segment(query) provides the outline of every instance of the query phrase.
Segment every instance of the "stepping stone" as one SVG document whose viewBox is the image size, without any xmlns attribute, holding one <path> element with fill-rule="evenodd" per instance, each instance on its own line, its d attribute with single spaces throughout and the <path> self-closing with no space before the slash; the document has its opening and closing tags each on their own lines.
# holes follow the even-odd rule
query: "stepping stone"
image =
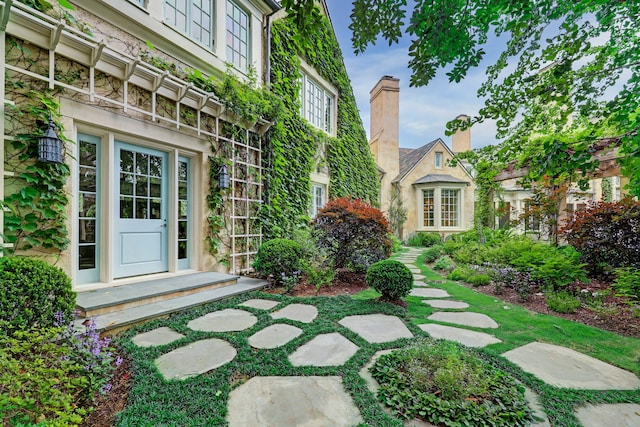
<svg viewBox="0 0 640 427">
<path fill-rule="evenodd" d="M 155 365 L 166 380 L 181 380 L 199 375 L 222 366 L 234 359 L 237 353 L 234 347 L 226 341 L 219 339 L 213 338 L 195 342 L 174 350 L 161 356 L 155 360 Z"/>
<path fill-rule="evenodd" d="M 393 352 L 396 349 L 387 349 L 385 350 L 381 350 L 375 353 L 372 357 L 370 361 L 359 371 L 359 375 L 364 379 L 367 386 L 368 390 L 375 394 L 379 388 L 379 383 L 374 379 L 369 370 L 374 364 L 380 356 Z"/>
<path fill-rule="evenodd" d="M 345 317 L 339 321 L 340 324 L 351 330 L 361 336 L 362 338 L 371 343 L 380 343 L 394 341 L 401 338 L 413 338 L 413 335 L 402 321 L 402 320 L 395 316 L 380 314 L 372 314 L 368 315 L 357 315 Z"/>
<path fill-rule="evenodd" d="M 416 274 L 420 274 L 421 272 L 421 270 L 417 268 L 412 268 L 410 267 L 408 268 L 410 272 Z"/>
<path fill-rule="evenodd" d="M 528 402 L 528 405 L 533 411 L 534 416 L 542 419 L 542 421 L 534 422 L 530 427 L 551 427 L 550 423 L 547 416 L 539 402 L 539 398 L 537 394 L 532 390 L 525 386 L 525 397 Z"/>
<path fill-rule="evenodd" d="M 229 396 L 227 421 L 230 427 L 246 427 L 250 426 L 273 427 L 298 426 L 323 427 L 348 427 L 360 424 L 363 420 L 351 397 L 344 389 L 341 377 L 335 376 L 283 377 L 254 377 L 232 391 Z"/>
<path fill-rule="evenodd" d="M 443 298 L 450 297 L 447 291 L 440 289 L 430 289 L 418 288 L 420 289 L 413 288 L 409 294 L 409 295 L 413 296 L 431 298 Z"/>
<path fill-rule="evenodd" d="M 488 316 L 484 314 L 472 312 L 437 312 L 428 317 L 429 320 L 444 322 L 473 327 L 484 328 L 498 328 L 499 325 L 492 319 Z"/>
<path fill-rule="evenodd" d="M 422 281 L 416 280 L 414 278 L 413 286 L 416 287 L 427 287 L 430 286 L 426 283 Z"/>
<path fill-rule="evenodd" d="M 305 323 L 310 323 L 317 317 L 318 311 L 316 307 L 312 305 L 304 304 L 291 304 L 271 314 L 272 319 L 279 319 L 284 318 Z"/>
<path fill-rule="evenodd" d="M 352 357 L 357 351 L 359 347 L 338 333 L 319 334 L 308 342 L 300 347 L 293 353 L 289 356 L 289 360 L 293 366 L 337 366 L 342 365 Z"/>
<path fill-rule="evenodd" d="M 213 312 L 192 320 L 187 325 L 190 329 L 198 331 L 213 332 L 221 332 L 240 331 L 248 328 L 252 326 L 257 322 L 257 318 L 252 314 L 246 311 L 237 309 L 226 309 Z"/>
<path fill-rule="evenodd" d="M 521 367 L 524 371 L 529 372 L 548 384 L 559 387 L 594 390 L 632 390 L 640 387 L 640 379 L 634 374 L 573 350 L 560 346 L 537 342 L 533 342 L 504 353 L 504 357 Z M 606 425 L 615 425 L 610 422 Z"/>
<path fill-rule="evenodd" d="M 268 310 L 278 305 L 280 302 L 266 299 L 250 299 L 238 305 L 264 310 Z"/>
<path fill-rule="evenodd" d="M 414 281 L 415 280 L 421 280 L 425 279 L 425 276 L 421 274 L 413 274 Z"/>
<path fill-rule="evenodd" d="M 293 339 L 299 336 L 304 332 L 301 329 L 291 325 L 285 324 L 275 324 L 257 332 L 247 339 L 251 347 L 262 349 L 272 349 L 284 345 Z"/>
<path fill-rule="evenodd" d="M 435 324 L 420 324 L 418 327 L 429 334 L 433 339 L 444 339 L 454 341 L 469 347 L 484 347 L 488 345 L 501 342 L 501 341 L 492 335 L 481 332 L 472 331 L 465 329 L 447 326 Z"/>
<path fill-rule="evenodd" d="M 454 309 L 464 309 L 469 308 L 469 304 L 464 302 L 451 300 L 423 300 L 423 302 L 435 308 Z"/>
<path fill-rule="evenodd" d="M 608 404 L 588 405 L 578 408 L 575 412 L 576 416 L 583 427 L 600 427 L 604 426 L 627 427 L 636 427 L 640 426 L 640 404 L 623 403 L 621 404 Z"/>
<path fill-rule="evenodd" d="M 138 334 L 132 338 L 133 343 L 140 347 L 150 347 L 164 345 L 180 339 L 185 336 L 167 327 L 161 327 L 148 332 Z"/>
</svg>

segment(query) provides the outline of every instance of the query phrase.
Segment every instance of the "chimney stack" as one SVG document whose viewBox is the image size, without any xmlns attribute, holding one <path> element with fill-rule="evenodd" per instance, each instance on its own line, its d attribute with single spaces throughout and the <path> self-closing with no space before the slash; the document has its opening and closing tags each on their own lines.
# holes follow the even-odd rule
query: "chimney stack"
<svg viewBox="0 0 640 427">
<path fill-rule="evenodd" d="M 399 79 L 389 76 L 383 76 L 370 92 L 370 147 L 377 165 L 385 171 L 385 180 L 391 180 L 396 177 L 399 172 Z"/>
<path fill-rule="evenodd" d="M 467 151 L 471 149 L 470 132 L 470 127 L 465 130 L 457 130 L 452 136 L 452 151 L 455 153 L 459 153 Z M 468 122 L 470 118 L 466 115 L 462 114 L 456 117 L 457 120 L 467 121 Z"/>
</svg>

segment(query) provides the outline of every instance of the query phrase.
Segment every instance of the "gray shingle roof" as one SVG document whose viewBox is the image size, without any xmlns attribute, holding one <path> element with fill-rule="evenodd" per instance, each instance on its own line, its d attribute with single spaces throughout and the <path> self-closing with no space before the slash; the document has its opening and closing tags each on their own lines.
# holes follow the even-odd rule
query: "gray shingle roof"
<svg viewBox="0 0 640 427">
<path fill-rule="evenodd" d="M 433 147 L 440 139 L 438 138 L 421 147 L 416 149 L 400 148 L 399 151 L 399 174 L 394 178 L 392 182 L 395 183 L 403 179 L 407 174 Z"/>
</svg>

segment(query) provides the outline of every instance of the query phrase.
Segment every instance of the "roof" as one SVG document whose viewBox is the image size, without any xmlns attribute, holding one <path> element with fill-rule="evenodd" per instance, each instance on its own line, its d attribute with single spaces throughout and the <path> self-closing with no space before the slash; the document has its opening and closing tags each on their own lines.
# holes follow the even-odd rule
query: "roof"
<svg viewBox="0 0 640 427">
<path fill-rule="evenodd" d="M 438 141 L 442 142 L 439 138 L 434 140 L 423 146 L 416 149 L 400 148 L 399 151 L 399 174 L 393 179 L 393 183 L 401 181 L 425 156 L 436 144 Z"/>
<path fill-rule="evenodd" d="M 411 184 L 441 183 L 463 183 L 468 185 L 471 183 L 465 180 L 454 177 L 448 174 L 428 174 L 418 179 Z"/>
</svg>

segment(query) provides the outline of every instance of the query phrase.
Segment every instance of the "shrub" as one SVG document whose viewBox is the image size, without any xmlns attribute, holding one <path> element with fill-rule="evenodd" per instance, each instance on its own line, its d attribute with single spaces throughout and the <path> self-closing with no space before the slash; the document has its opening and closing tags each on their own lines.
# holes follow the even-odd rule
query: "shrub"
<svg viewBox="0 0 640 427">
<path fill-rule="evenodd" d="M 438 270 L 449 271 L 453 270 L 455 268 L 455 264 L 451 258 L 447 256 L 443 256 L 439 258 L 438 258 L 434 264 L 433 267 L 434 270 Z"/>
<path fill-rule="evenodd" d="M 300 271 L 303 266 L 304 254 L 303 250 L 298 243 L 292 240 L 278 238 L 266 242 L 260 246 L 256 255 L 253 266 L 261 275 L 268 276 L 272 276 L 277 283 L 282 283 L 283 275 L 288 277 L 293 276 L 293 272 Z"/>
<path fill-rule="evenodd" d="M 327 203 L 318 213 L 313 223 L 313 227 L 318 233 L 318 245 L 325 250 L 332 259 L 336 268 L 350 267 L 358 271 L 364 271 L 371 265 L 376 262 L 387 258 L 391 255 L 392 245 L 388 223 L 382 212 L 359 199 L 338 198 Z"/>
<path fill-rule="evenodd" d="M 323 286 L 330 285 L 336 277 L 336 272 L 331 259 L 327 254 L 325 249 L 318 247 L 316 236 L 308 229 L 299 229 L 294 232 L 293 236 L 293 240 L 301 246 L 304 254 L 304 259 L 302 263 L 302 271 L 306 276 L 309 283 L 313 285 L 318 289 Z"/>
<path fill-rule="evenodd" d="M 425 262 L 429 263 L 434 262 L 442 255 L 443 251 L 443 246 L 441 245 L 434 245 L 424 251 L 425 261 Z"/>
<path fill-rule="evenodd" d="M 546 301 L 548 308 L 559 313 L 575 313 L 576 309 L 581 306 L 581 301 L 576 297 L 565 291 L 549 293 L 546 296 Z"/>
<path fill-rule="evenodd" d="M 620 268 L 615 270 L 616 278 L 612 285 L 616 293 L 616 296 L 621 296 L 627 298 L 632 302 L 640 301 L 640 269 L 632 267 L 628 267 L 626 268 Z"/>
<path fill-rule="evenodd" d="M 453 342 L 442 340 L 435 341 L 421 340 L 408 347 L 379 357 L 370 371 L 379 384 L 378 399 L 406 418 L 418 418 L 439 425 L 471 425 L 479 427 L 490 426 L 527 426 L 532 419 L 531 412 L 524 397 L 524 389 L 516 383 L 515 379 L 495 368 L 472 352 Z"/>
<path fill-rule="evenodd" d="M 474 286 L 484 286 L 488 285 L 491 281 L 491 278 L 489 274 L 483 273 L 477 273 L 470 275 L 466 281 L 466 282 L 473 285 Z"/>
<path fill-rule="evenodd" d="M 413 276 L 409 268 L 400 262 L 395 260 L 383 260 L 377 262 L 370 266 L 366 273 L 366 281 L 367 285 L 373 288 L 377 291 L 382 294 L 383 299 L 390 300 L 396 300 L 408 295 L 413 285 Z"/>
<path fill-rule="evenodd" d="M 433 232 L 418 232 L 410 235 L 407 241 L 407 245 L 412 246 L 430 247 L 434 245 L 442 244 L 442 239 L 439 233 Z"/>
<path fill-rule="evenodd" d="M 628 198 L 615 202 L 601 202 L 590 205 L 586 210 L 575 212 L 573 216 L 561 230 L 566 240 L 580 252 L 582 262 L 586 263 L 590 274 L 601 275 L 607 271 L 607 265 L 615 268 L 622 267 L 631 267 L 640 268 L 640 206 L 640 202 Z"/>
<path fill-rule="evenodd" d="M 462 281 L 468 281 L 468 279 L 472 274 L 471 270 L 467 267 L 459 266 L 454 269 L 450 272 L 448 273 L 447 278 L 447 279 L 451 280 Z"/>
<path fill-rule="evenodd" d="M 27 330 L 34 326 L 48 327 L 53 325 L 54 313 L 62 313 L 65 319 L 71 319 L 75 304 L 75 294 L 72 290 L 70 278 L 60 269 L 34 258 L 16 256 L 0 258 L 0 320 L 11 334 L 10 330 Z"/>
</svg>

